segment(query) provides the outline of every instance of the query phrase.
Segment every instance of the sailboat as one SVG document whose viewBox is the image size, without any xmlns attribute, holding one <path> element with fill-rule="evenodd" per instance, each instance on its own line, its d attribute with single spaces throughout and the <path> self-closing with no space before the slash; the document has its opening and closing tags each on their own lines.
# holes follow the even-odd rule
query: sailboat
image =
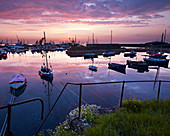
<svg viewBox="0 0 170 136">
<path fill-rule="evenodd" d="M 48 66 L 48 62 L 47 51 L 45 51 L 46 63 L 43 63 L 43 67 L 42 65 L 41 68 L 39 72 L 39 75 L 42 77 L 53 78 L 53 73 L 52 68 L 51 70 Z M 45 46 L 46 46 L 46 42 L 45 33 L 44 31 L 44 38 L 43 38 Z"/>
</svg>

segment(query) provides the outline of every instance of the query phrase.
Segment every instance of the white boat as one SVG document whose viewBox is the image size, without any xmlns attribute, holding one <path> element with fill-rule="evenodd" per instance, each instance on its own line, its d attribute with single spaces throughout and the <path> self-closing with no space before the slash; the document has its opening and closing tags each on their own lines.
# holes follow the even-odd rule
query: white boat
<svg viewBox="0 0 170 136">
<path fill-rule="evenodd" d="M 16 76 L 15 74 L 9 82 L 11 88 L 17 89 L 21 87 L 27 83 L 27 79 L 23 76 L 25 75 L 20 74 L 16 74 Z"/>
</svg>

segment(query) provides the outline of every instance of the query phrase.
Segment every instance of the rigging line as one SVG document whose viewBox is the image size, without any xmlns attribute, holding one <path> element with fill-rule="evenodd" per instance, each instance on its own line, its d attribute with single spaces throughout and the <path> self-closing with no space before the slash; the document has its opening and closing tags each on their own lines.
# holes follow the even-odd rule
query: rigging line
<svg viewBox="0 0 170 136">
<path fill-rule="evenodd" d="M 76 106 L 75 105 L 71 103 L 69 99 L 63 94 L 63 96 L 72 106 Z M 59 90 L 56 86 L 54 87 Z M 76 101 L 75 98 L 74 100 Z"/>
<path fill-rule="evenodd" d="M 69 91 L 76 96 L 78 98 L 80 97 L 70 89 L 68 88 L 65 89 Z M 64 87 L 64 83 L 58 79 L 58 80 Z M 86 101 L 81 98 L 81 99 L 84 103 L 88 104 Z"/>
</svg>

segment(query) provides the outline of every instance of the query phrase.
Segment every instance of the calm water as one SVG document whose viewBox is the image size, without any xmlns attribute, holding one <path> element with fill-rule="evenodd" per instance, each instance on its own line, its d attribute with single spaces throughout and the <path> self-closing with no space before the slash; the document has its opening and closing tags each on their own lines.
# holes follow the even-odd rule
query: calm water
<svg viewBox="0 0 170 136">
<path fill-rule="evenodd" d="M 29 51 L 25 54 L 8 54 L 8 58 L 5 60 L 0 60 L 0 106 L 7 105 L 12 99 L 14 102 L 18 102 L 29 99 L 39 97 L 43 99 L 45 105 L 45 109 L 44 116 L 46 115 L 56 99 L 63 87 L 67 82 L 96 82 L 111 81 L 134 80 L 154 80 L 158 69 L 149 69 L 149 72 L 140 73 L 133 69 L 126 67 L 126 74 L 124 74 L 108 69 L 108 62 L 113 62 L 125 64 L 127 60 L 143 60 L 143 55 L 146 53 L 137 53 L 137 57 L 134 58 L 124 57 L 122 53 L 118 55 L 111 57 L 111 60 L 102 56 L 94 59 L 94 63 L 98 68 L 98 72 L 93 72 L 88 69 L 88 66 L 93 62 L 89 59 L 85 59 L 82 57 L 77 57 L 71 58 L 67 56 L 65 52 L 49 52 L 50 57 L 49 62 L 53 66 L 54 78 L 52 84 L 44 80 L 44 81 L 39 77 L 38 72 L 41 66 L 45 60 L 42 55 L 37 53 L 33 54 Z M 12 108 L 11 129 L 14 135 L 20 135 L 29 136 L 34 134 L 39 127 L 41 123 L 40 117 L 41 111 L 41 107 L 40 102 L 37 101 L 18 106 Z M 121 84 L 111 84 L 109 85 L 83 86 L 82 99 L 83 99 L 82 104 L 96 104 L 102 107 L 110 107 L 118 105 L 119 101 L 121 88 Z M 75 86 L 69 85 L 47 120 L 42 129 L 50 128 L 54 129 L 57 124 L 65 120 L 67 115 L 69 111 L 77 107 L 78 103 L 79 87 Z M 138 96 L 140 99 L 151 98 L 156 98 L 157 93 L 157 89 L 158 83 L 153 91 L 153 83 L 131 83 L 125 85 L 125 92 L 124 96 L 127 98 L 134 96 Z M 15 98 L 12 95 L 10 91 L 9 83 L 8 83 L 12 76 L 18 73 L 24 74 L 28 81 L 27 86 L 24 92 L 19 96 Z M 166 68 L 160 68 L 158 80 L 170 80 L 170 69 Z M 170 85 L 169 83 L 162 83 L 161 90 L 161 97 L 170 97 L 169 89 Z M 6 115 L 6 110 L 0 110 L 0 127 L 1 129 Z M 170 54 L 168 54 L 168 59 L 170 58 Z"/>
</svg>

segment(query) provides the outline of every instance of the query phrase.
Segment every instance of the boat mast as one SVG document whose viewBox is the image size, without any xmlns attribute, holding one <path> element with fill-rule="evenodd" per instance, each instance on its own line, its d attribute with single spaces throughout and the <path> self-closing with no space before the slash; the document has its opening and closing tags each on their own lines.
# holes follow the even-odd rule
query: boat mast
<svg viewBox="0 0 170 136">
<path fill-rule="evenodd" d="M 164 43 L 166 39 L 166 28 L 165 30 L 164 39 Z"/>
<path fill-rule="evenodd" d="M 45 31 L 44 33 L 44 39 L 45 49 L 46 51 L 46 42 Z M 47 54 L 47 50 L 46 53 L 46 64 L 48 70 L 48 65 Z"/>
<path fill-rule="evenodd" d="M 111 31 L 111 45 L 112 43 L 112 29 Z"/>
<path fill-rule="evenodd" d="M 93 45 L 95 43 L 94 38 L 94 32 L 92 36 L 93 41 Z"/>
</svg>

